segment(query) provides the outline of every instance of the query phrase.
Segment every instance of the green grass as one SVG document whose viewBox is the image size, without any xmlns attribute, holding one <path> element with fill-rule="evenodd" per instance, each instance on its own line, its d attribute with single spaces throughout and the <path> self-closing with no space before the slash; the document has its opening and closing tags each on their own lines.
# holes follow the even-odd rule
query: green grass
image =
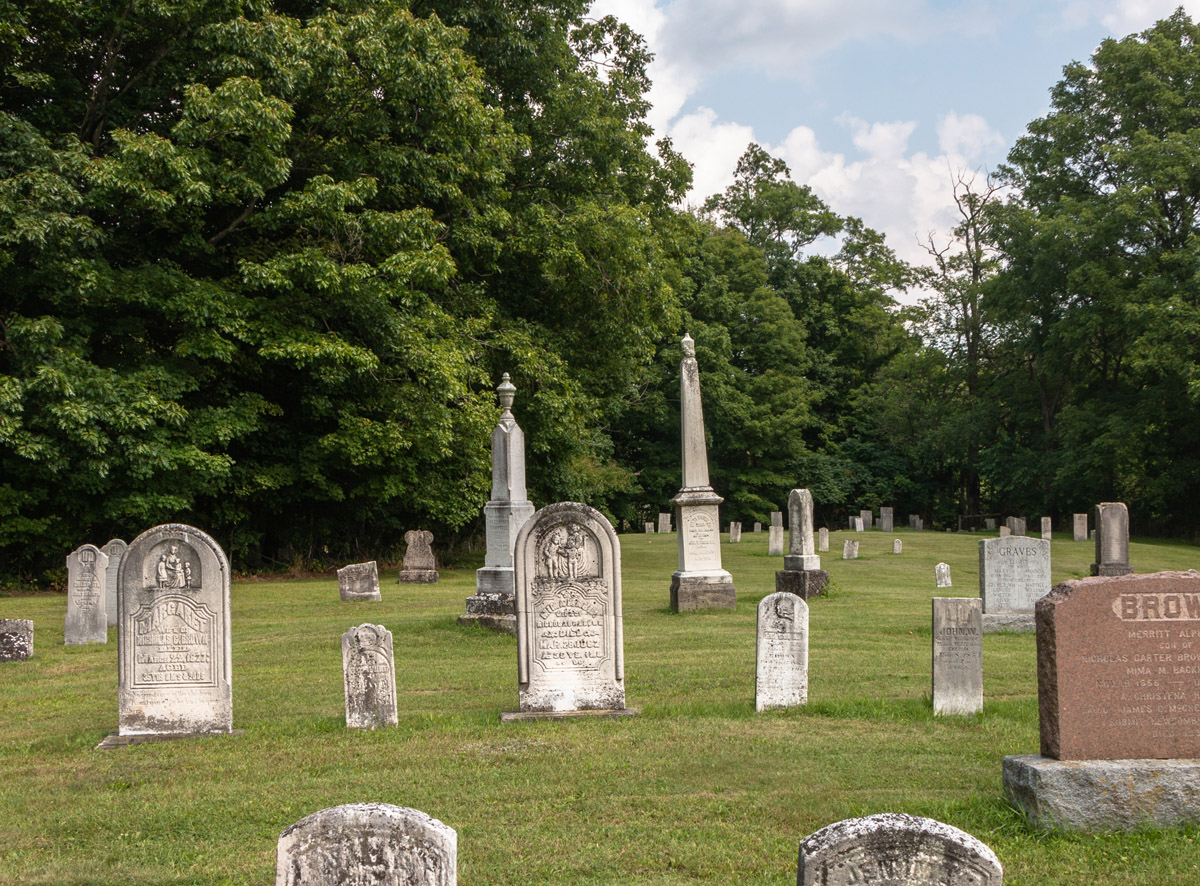
<svg viewBox="0 0 1200 886">
<path fill-rule="evenodd" d="M 811 604 L 810 701 L 806 709 L 757 715 L 753 711 L 756 602 L 769 592 L 781 560 L 766 555 L 767 535 L 749 533 L 722 552 L 738 589 L 737 611 L 674 615 L 665 608 L 676 555 L 675 536 L 637 535 L 622 537 L 627 702 L 642 715 L 613 721 L 499 723 L 499 712 L 517 707 L 515 640 L 455 625 L 475 581 L 471 569 L 443 570 L 441 584 L 399 586 L 385 575 L 383 603 L 342 604 L 333 579 L 236 583 L 233 588 L 234 718 L 245 734 L 95 751 L 96 742 L 116 729 L 116 636 L 105 646 L 63 647 L 63 595 L 0 597 L 0 616 L 35 620 L 35 657 L 26 663 L 0 665 L 0 884 L 272 884 L 275 842 L 282 829 L 317 809 L 348 802 L 379 801 L 421 809 L 457 829 L 462 884 L 794 884 L 798 840 L 837 819 L 888 810 L 931 816 L 968 830 L 998 852 L 1009 884 L 1178 884 L 1200 881 L 1199 828 L 1103 837 L 1031 833 L 1002 799 L 1001 757 L 1039 749 L 1033 635 L 985 636 L 985 712 L 970 718 L 934 719 L 929 708 L 931 596 L 977 596 L 977 534 L 861 533 L 860 559 L 840 560 L 844 531 L 831 533 L 831 592 Z M 367 733 L 344 729 L 339 635 L 364 620 L 384 624 L 394 632 L 400 725 Z M 1130 555 L 1138 572 L 1200 567 L 1200 550 L 1190 545 L 1134 540 Z M 1054 581 L 1085 575 L 1094 549 L 1063 534 L 1053 540 Z M 954 589 L 935 589 L 933 566 L 941 559 L 951 564 Z M 904 554 L 890 554 L 892 537 L 904 539 Z"/>
</svg>

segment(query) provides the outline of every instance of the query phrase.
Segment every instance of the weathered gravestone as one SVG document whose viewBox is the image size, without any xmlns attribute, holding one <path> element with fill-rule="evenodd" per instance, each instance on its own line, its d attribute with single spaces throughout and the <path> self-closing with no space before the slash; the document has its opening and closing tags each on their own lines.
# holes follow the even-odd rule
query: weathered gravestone
<svg viewBox="0 0 1200 886">
<path fill-rule="evenodd" d="M 230 572 L 228 560 L 219 545 L 203 531 L 183 524 L 165 524 L 143 532 L 128 547 L 120 570 L 118 612 L 119 617 L 118 684 L 119 734 L 123 736 L 166 734 L 224 733 L 232 732 L 230 597 Z"/>
<path fill-rule="evenodd" d="M 818 552 L 829 552 L 829 529 L 823 526 L 818 532 Z"/>
<path fill-rule="evenodd" d="M 740 543 L 741 540 L 742 526 L 740 522 L 730 522 L 729 539 L 730 543 Z"/>
<path fill-rule="evenodd" d="M 1129 519 L 1127 507 L 1123 502 L 1103 502 L 1096 506 L 1095 531 L 1095 548 L 1096 560 L 1091 567 L 1092 576 L 1118 576 L 1133 573 L 1133 568 L 1129 562 Z"/>
<path fill-rule="evenodd" d="M 1003 765 L 1005 793 L 1036 827 L 1086 831 L 1112 831 L 1200 822 L 1200 573 L 1165 572 L 1153 574 L 1087 578 L 1059 584 L 1036 604 L 1041 755 L 1006 756 Z"/>
<path fill-rule="evenodd" d="M 1088 540 L 1088 519 L 1087 514 L 1073 514 L 1073 540 L 1079 542 Z"/>
<path fill-rule="evenodd" d="M 341 601 L 381 601 L 377 562 L 372 560 L 364 563 L 350 564 L 337 570 L 340 597 Z"/>
<path fill-rule="evenodd" d="M 655 534 L 655 524 L 652 522 L 644 522 L 644 534 Z"/>
<path fill-rule="evenodd" d="M 753 527 L 753 533 L 761 533 L 762 529 L 762 522 L 754 522 Z"/>
<path fill-rule="evenodd" d="M 74 645 L 93 643 L 107 643 L 107 622 L 105 596 L 108 559 L 106 555 L 93 545 L 87 544 L 78 548 L 66 558 L 67 578 L 67 606 L 64 630 L 64 645 Z"/>
<path fill-rule="evenodd" d="M 784 559 L 784 569 L 776 572 L 775 577 L 776 591 L 791 593 L 806 599 L 822 594 L 828 582 L 828 573 L 820 568 L 820 559 L 815 551 L 813 527 L 813 497 L 808 489 L 793 489 L 789 494 L 789 554 Z"/>
<path fill-rule="evenodd" d="M 660 512 L 658 520 L 658 533 L 669 533 L 672 531 L 671 524 L 671 516 L 669 512 Z"/>
<path fill-rule="evenodd" d="M 31 620 L 19 619 L 0 619 L 0 662 L 24 661 L 30 658 L 33 654 L 34 624 Z"/>
<path fill-rule="evenodd" d="M 996 520 L 993 518 L 985 518 L 985 528 L 988 530 L 996 530 Z"/>
<path fill-rule="evenodd" d="M 782 528 L 783 526 L 783 516 L 782 511 L 771 511 L 771 520 L 770 525 Z"/>
<path fill-rule="evenodd" d="M 1049 517 L 1042 517 L 1040 520 L 1040 524 L 1041 538 L 1049 541 L 1052 537 L 1052 519 Z"/>
<path fill-rule="evenodd" d="M 113 538 L 101 549 L 108 558 L 108 563 L 105 575 L 105 602 L 106 622 L 107 626 L 112 627 L 117 625 L 117 613 L 118 579 L 120 563 L 128 546 L 122 539 Z"/>
<path fill-rule="evenodd" d="M 998 537 L 1003 538 L 1011 537 L 1012 533 L 1011 528 L 1008 526 L 1001 526 L 998 531 Z"/>
<path fill-rule="evenodd" d="M 782 526 L 770 525 L 768 533 L 768 556 L 782 556 L 784 552 L 784 531 Z"/>
<path fill-rule="evenodd" d="M 856 541 L 845 540 L 844 542 L 842 559 L 854 559 L 858 557 L 859 547 L 859 543 Z"/>
<path fill-rule="evenodd" d="M 799 845 L 798 886 L 1002 886 L 1003 874 L 998 858 L 985 844 L 964 831 L 935 820 L 896 813 L 885 813 L 836 822 L 803 839 Z"/>
<path fill-rule="evenodd" d="M 1011 534 L 1015 536 L 1026 536 L 1026 520 L 1022 517 L 1009 517 L 1008 524 Z"/>
<path fill-rule="evenodd" d="M 436 561 L 431 546 L 434 534 L 426 530 L 409 530 L 405 534 L 406 549 L 402 566 L 399 575 L 398 583 L 436 583 L 440 579 L 436 567 Z"/>
<path fill-rule="evenodd" d="M 952 586 L 949 564 L 942 562 L 935 565 L 935 580 L 937 588 L 943 588 Z"/>
<path fill-rule="evenodd" d="M 755 708 L 757 712 L 806 704 L 808 683 L 808 637 L 809 607 L 802 598 L 788 592 L 777 592 L 762 598 L 757 609 L 756 678 Z"/>
<path fill-rule="evenodd" d="M 872 528 L 873 522 L 873 511 L 871 510 L 865 509 L 860 511 L 860 517 L 864 530 L 868 530 Z"/>
<path fill-rule="evenodd" d="M 1051 543 L 1046 540 L 1004 535 L 995 539 L 980 539 L 979 544 L 979 582 L 983 611 L 983 625 L 985 633 L 1000 631 L 1032 631 L 1034 626 L 1033 614 L 1036 601 L 1049 592 L 1051 585 Z"/>
<path fill-rule="evenodd" d="M 278 839 L 275 886 L 457 886 L 457 834 L 452 828 L 420 811 L 381 803 L 359 803 L 328 808 L 312 814 L 284 830 Z"/>
<path fill-rule="evenodd" d="M 537 510 L 519 533 L 515 550 L 519 697 L 519 712 L 502 714 L 502 721 L 587 712 L 633 713 L 625 707 L 620 545 L 616 534 L 605 516 L 585 504 L 562 502 Z"/>
<path fill-rule="evenodd" d="M 346 719 L 346 727 L 370 729 L 398 725 L 393 643 L 392 633 L 381 625 L 364 624 L 346 631 L 341 638 Z"/>
<path fill-rule="evenodd" d="M 893 540 L 892 551 L 893 554 L 898 554 L 902 553 L 903 548 L 902 544 L 902 540 L 897 538 Z"/>
<path fill-rule="evenodd" d="M 852 527 L 855 532 L 865 532 L 864 521 L 862 517 L 851 517 Z"/>
<path fill-rule="evenodd" d="M 982 601 L 977 598 L 944 598 L 934 597 L 932 603 L 933 652 L 932 657 L 932 701 L 934 714 L 963 715 L 979 713 L 983 709 L 982 644 Z"/>
<path fill-rule="evenodd" d="M 882 532 L 889 533 L 894 532 L 894 509 L 891 507 L 881 507 L 880 512 L 879 528 Z"/>
</svg>

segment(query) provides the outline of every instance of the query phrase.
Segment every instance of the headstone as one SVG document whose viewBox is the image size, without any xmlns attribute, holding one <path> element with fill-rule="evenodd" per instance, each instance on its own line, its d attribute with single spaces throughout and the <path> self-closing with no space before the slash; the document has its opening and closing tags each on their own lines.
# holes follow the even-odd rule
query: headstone
<svg viewBox="0 0 1200 886">
<path fill-rule="evenodd" d="M 984 631 L 989 633 L 999 630 L 1030 631 L 1033 627 L 1033 612 L 1036 601 L 1049 592 L 1051 585 L 1051 543 L 1045 540 L 1013 536 L 991 539 L 980 539 L 979 544 L 979 584 L 983 610 Z"/>
<path fill-rule="evenodd" d="M 405 541 L 407 546 L 399 576 L 399 583 L 436 583 L 439 579 L 434 555 L 431 546 L 433 534 L 426 530 L 410 530 L 405 533 Z"/>
<path fill-rule="evenodd" d="M 809 612 L 807 603 L 793 593 L 777 592 L 762 598 L 757 609 L 757 622 L 755 708 L 757 712 L 806 704 L 808 681 L 808 634 Z"/>
<path fill-rule="evenodd" d="M 1049 541 L 1052 537 L 1052 519 L 1049 517 L 1043 517 L 1040 520 L 1041 538 Z"/>
<path fill-rule="evenodd" d="M 650 522 L 644 522 L 644 534 L 655 534 L 655 525 L 652 521 Z"/>
<path fill-rule="evenodd" d="M 818 552 L 829 552 L 829 529 L 823 526 L 818 532 Z"/>
<path fill-rule="evenodd" d="M 502 714 L 504 720 L 602 710 L 616 714 L 627 713 L 625 705 L 620 545 L 613 527 L 601 513 L 582 503 L 562 502 L 537 510 L 518 535 L 515 553 L 517 591 L 519 712 Z M 681 529 L 686 532 L 686 521 L 681 521 Z"/>
<path fill-rule="evenodd" d="M 1077 542 L 1088 541 L 1088 519 L 1087 514 L 1073 514 L 1073 540 Z"/>
<path fill-rule="evenodd" d="M 143 532 L 128 547 L 120 571 L 119 605 L 118 698 L 120 735 L 227 733 L 232 731 L 230 596 L 230 570 L 227 558 L 217 542 L 198 529 L 182 524 L 165 524 Z"/>
<path fill-rule="evenodd" d="M 932 659 L 932 701 L 934 714 L 963 715 L 979 713 L 983 708 L 983 692 L 982 601 L 977 598 L 948 598 L 934 597 L 932 603 L 933 654 Z"/>
<path fill-rule="evenodd" d="M 856 559 L 858 556 L 859 543 L 856 541 L 845 540 L 844 543 L 842 559 Z"/>
<path fill-rule="evenodd" d="M 729 537 L 730 543 L 740 543 L 741 540 L 742 526 L 740 522 L 731 522 L 730 524 Z"/>
<path fill-rule="evenodd" d="M 882 532 L 889 533 L 894 532 L 894 509 L 891 507 L 881 507 L 880 512 L 879 528 Z"/>
<path fill-rule="evenodd" d="M 1097 532 L 1096 528 L 1089 531 L 1088 539 L 1092 541 L 1096 539 Z"/>
<path fill-rule="evenodd" d="M 828 826 L 802 840 L 799 847 L 798 886 L 938 886 L 1002 886 L 1003 874 L 999 860 L 989 848 L 970 834 L 936 820 L 903 814 L 884 813 L 860 818 L 848 819 Z"/>
<path fill-rule="evenodd" d="M 761 533 L 762 529 L 762 522 L 754 522 L 753 527 L 753 533 Z"/>
<path fill-rule="evenodd" d="M 18 619 L 0 619 L 0 662 L 24 661 L 30 658 L 33 654 L 34 624 L 32 620 Z"/>
<path fill-rule="evenodd" d="M 122 539 L 113 538 L 101 549 L 109 559 L 105 575 L 105 601 L 106 623 L 109 628 L 117 625 L 117 596 L 118 578 L 120 563 L 128 546 Z"/>
<path fill-rule="evenodd" d="M 911 530 L 915 530 L 917 525 L 917 521 L 919 520 L 919 516 L 915 514 L 910 514 L 908 517 L 909 527 Z"/>
<path fill-rule="evenodd" d="M 771 520 L 770 525 L 773 526 L 783 527 L 783 518 L 782 511 L 773 511 L 771 514 Z"/>
<path fill-rule="evenodd" d="M 1010 527 L 1006 526 L 999 527 L 999 538 L 1005 538 L 1010 537 L 1012 534 Z"/>
<path fill-rule="evenodd" d="M 93 545 L 87 544 L 77 549 L 65 559 L 68 573 L 67 607 L 64 631 L 64 645 L 75 645 L 91 643 L 107 643 L 107 622 L 105 597 L 108 561 L 107 556 Z"/>
<path fill-rule="evenodd" d="M 337 570 L 340 597 L 341 601 L 381 601 L 381 595 L 376 561 L 372 560 L 364 563 L 350 564 Z"/>
<path fill-rule="evenodd" d="M 864 532 L 864 522 L 862 517 L 855 517 L 851 518 L 853 523 L 853 530 L 856 532 Z"/>
<path fill-rule="evenodd" d="M 776 591 L 790 593 L 807 600 L 824 592 L 828 581 L 828 573 L 820 569 L 820 558 L 815 551 L 813 527 L 813 498 L 809 489 L 792 489 L 789 494 L 788 504 L 789 512 L 789 553 L 784 559 L 784 569 L 776 572 Z"/>
<path fill-rule="evenodd" d="M 346 727 L 368 729 L 398 725 L 397 701 L 392 633 L 381 625 L 364 624 L 346 631 L 341 638 L 346 718 Z"/>
<path fill-rule="evenodd" d="M 784 555 L 784 531 L 782 526 L 771 525 L 768 530 L 768 555 L 774 557 Z"/>
<path fill-rule="evenodd" d="M 913 528 L 916 531 L 923 531 L 923 518 L 918 515 L 915 518 Z"/>
<path fill-rule="evenodd" d="M 949 565 L 943 561 L 935 565 L 935 576 L 936 586 L 940 588 L 952 587 Z"/>
<path fill-rule="evenodd" d="M 996 530 L 996 520 L 993 518 L 985 518 L 985 528 L 988 530 Z"/>
<path fill-rule="evenodd" d="M 1023 517 L 1014 517 L 1012 525 L 1012 534 L 1016 536 L 1026 536 L 1026 519 Z"/>
<path fill-rule="evenodd" d="M 893 539 L 892 552 L 894 554 L 898 554 L 902 553 L 903 548 L 901 539 Z"/>
<path fill-rule="evenodd" d="M 1095 524 L 1096 560 L 1091 567 L 1092 576 L 1118 576 L 1133 573 L 1133 568 L 1129 562 L 1129 518 L 1126 504 L 1118 502 L 1103 502 L 1096 506 Z"/>
<path fill-rule="evenodd" d="M 1037 666 L 1041 753 L 1004 758 L 1003 778 L 1006 794 L 1037 827 L 1095 832 L 1200 823 L 1200 602 L 1200 574 L 1193 571 L 1087 578 L 1061 583 L 1037 603 Z"/>
<path fill-rule="evenodd" d="M 457 834 L 452 828 L 420 811 L 381 803 L 359 803 L 328 808 L 312 814 L 284 830 L 278 839 L 275 886 L 457 886 Z"/>
<path fill-rule="evenodd" d="M 672 532 L 671 523 L 671 514 L 668 512 L 660 512 L 658 520 L 658 533 L 668 533 Z"/>
<path fill-rule="evenodd" d="M 860 511 L 860 515 L 859 515 L 865 530 L 871 529 L 873 524 L 873 511 L 865 509 Z"/>
</svg>

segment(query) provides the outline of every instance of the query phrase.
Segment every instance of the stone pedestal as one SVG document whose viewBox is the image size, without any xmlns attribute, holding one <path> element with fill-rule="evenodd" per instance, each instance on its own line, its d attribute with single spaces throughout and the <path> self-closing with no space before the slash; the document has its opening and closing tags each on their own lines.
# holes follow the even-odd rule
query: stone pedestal
<svg viewBox="0 0 1200 886">
<path fill-rule="evenodd" d="M 787 592 L 806 600 L 823 594 L 827 588 L 829 576 L 827 571 L 817 569 L 815 570 L 780 570 L 775 573 L 775 586 L 776 592 Z"/>
<path fill-rule="evenodd" d="M 1011 632 L 1016 633 L 1032 633 L 1035 629 L 1035 619 L 1033 613 L 1017 612 L 1000 612 L 998 613 L 984 613 L 982 619 L 983 633 Z"/>
<path fill-rule="evenodd" d="M 457 623 L 463 626 L 476 625 L 498 632 L 516 636 L 515 596 L 511 594 L 489 593 L 480 591 L 466 599 L 466 613 L 457 618 Z"/>
</svg>

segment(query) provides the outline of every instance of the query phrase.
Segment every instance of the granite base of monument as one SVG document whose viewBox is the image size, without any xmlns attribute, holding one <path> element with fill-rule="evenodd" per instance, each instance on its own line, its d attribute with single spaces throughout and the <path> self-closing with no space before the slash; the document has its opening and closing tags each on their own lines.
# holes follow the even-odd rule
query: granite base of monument
<svg viewBox="0 0 1200 886">
<path fill-rule="evenodd" d="M 435 569 L 403 569 L 399 571 L 399 578 L 398 583 L 437 583 L 439 580 L 439 572 Z"/>
<path fill-rule="evenodd" d="M 829 577 L 828 571 L 823 570 L 780 570 L 775 572 L 775 592 L 784 592 L 793 594 L 805 600 L 824 594 L 827 588 Z"/>
<path fill-rule="evenodd" d="M 983 613 L 982 618 L 982 628 L 984 634 L 1005 632 L 1016 633 L 1032 633 L 1035 629 L 1035 620 L 1033 612 L 999 612 L 997 613 Z"/>
<path fill-rule="evenodd" d="M 1030 825 L 1039 829 L 1094 833 L 1135 830 L 1150 827 L 1169 827 L 1200 822 L 1200 759 L 1062 760 L 1032 754 L 1007 756 L 1003 760 L 1003 782 L 1006 798 L 1025 815 Z"/>
<path fill-rule="evenodd" d="M 489 630 L 516 636 L 515 596 L 511 594 L 484 592 L 480 592 L 466 599 L 465 614 L 458 617 L 457 622 L 460 626 L 478 625 Z"/>
<path fill-rule="evenodd" d="M 501 722 L 510 722 L 532 720 L 553 720 L 583 718 L 617 718 L 635 716 L 641 712 L 639 708 L 623 708 L 621 709 L 558 711 L 510 711 L 501 713 Z"/>
<path fill-rule="evenodd" d="M 1127 575 L 1134 573 L 1134 569 L 1131 565 L 1121 564 L 1097 564 L 1093 563 L 1090 568 L 1092 576 L 1107 577 L 1115 577 Z"/>
<path fill-rule="evenodd" d="M 94 749 L 98 750 L 110 750 L 150 743 L 216 736 L 239 736 L 245 733 L 245 729 L 232 729 L 227 731 L 174 733 L 165 733 L 122 735 L 118 733 L 112 733 L 106 736 Z"/>
<path fill-rule="evenodd" d="M 712 609 L 734 609 L 736 605 L 736 592 L 730 573 L 722 571 L 714 574 L 673 572 L 670 590 L 670 609 L 679 612 Z"/>
</svg>

